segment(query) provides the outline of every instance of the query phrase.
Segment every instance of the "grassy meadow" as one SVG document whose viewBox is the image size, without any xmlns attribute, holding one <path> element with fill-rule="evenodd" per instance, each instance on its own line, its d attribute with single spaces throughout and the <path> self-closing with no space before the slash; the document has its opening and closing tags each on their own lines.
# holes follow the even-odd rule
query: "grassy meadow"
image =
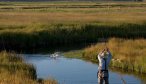
<svg viewBox="0 0 146 84">
<path fill-rule="evenodd" d="M 29 64 L 26 64 L 21 57 L 21 56 L 18 55 L 13 52 L 9 52 L 4 51 L 0 52 L 0 76 L 1 74 L 0 80 L 0 84 L 56 84 L 58 83 L 54 80 L 50 80 L 52 79 L 38 81 L 36 74 L 36 71 L 34 66 Z"/>
<path fill-rule="evenodd" d="M 99 38 L 110 38 L 114 37 L 123 38 L 128 38 L 132 39 L 139 38 L 145 38 L 146 36 L 146 28 L 145 30 L 146 24 L 146 3 L 142 2 L 112 2 L 108 3 L 104 2 L 39 2 L 41 3 L 35 2 L 0 2 L 0 41 L 1 49 L 32 49 L 37 48 L 52 47 L 57 46 L 79 44 L 86 43 L 90 43 L 99 41 Z"/>
<path fill-rule="evenodd" d="M 146 2 L 0 2 L 0 50 L 7 50 L 30 50 L 38 48 L 49 48 L 62 46 L 67 45 L 77 45 L 89 43 L 96 43 L 98 44 L 90 46 L 81 51 L 83 54 L 77 53 L 77 58 L 83 58 L 94 62 L 98 61 L 96 59 L 97 54 L 103 47 L 104 43 L 98 43 L 99 42 L 101 38 L 108 38 L 107 44 L 111 51 L 113 55 L 113 59 L 111 65 L 112 67 L 116 67 L 125 71 L 132 71 L 142 73 L 146 73 L 146 39 L 145 41 L 146 35 Z M 10 83 L 19 84 L 36 84 L 39 82 L 46 84 L 56 84 L 56 81 L 52 80 L 45 80 L 41 79 L 37 80 L 36 75 L 35 68 L 31 65 L 25 64 L 21 58 L 17 57 L 17 55 L 6 52 L 0 52 L 0 67 L 1 65 L 0 73 L 1 75 L 0 82 L 6 84 L 6 82 Z"/>
</svg>

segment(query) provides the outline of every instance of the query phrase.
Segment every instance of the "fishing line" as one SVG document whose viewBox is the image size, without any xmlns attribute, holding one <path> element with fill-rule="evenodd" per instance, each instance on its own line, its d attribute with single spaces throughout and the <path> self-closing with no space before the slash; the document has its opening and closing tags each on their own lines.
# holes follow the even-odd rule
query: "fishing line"
<svg viewBox="0 0 146 84">
<path fill-rule="evenodd" d="M 123 78 L 121 74 L 119 75 L 123 83 L 124 84 L 126 84 L 126 82 Z"/>
</svg>

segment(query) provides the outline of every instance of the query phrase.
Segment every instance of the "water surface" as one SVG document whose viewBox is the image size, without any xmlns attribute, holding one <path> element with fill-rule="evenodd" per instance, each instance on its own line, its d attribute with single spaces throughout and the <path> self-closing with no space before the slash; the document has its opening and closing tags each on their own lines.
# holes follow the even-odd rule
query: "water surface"
<svg viewBox="0 0 146 84">
<path fill-rule="evenodd" d="M 35 54 L 25 54 L 24 57 L 26 61 L 26 62 L 31 63 L 36 67 L 37 75 L 38 78 L 42 78 L 46 79 L 51 77 L 52 78 L 56 79 L 59 83 L 60 84 L 97 84 L 97 71 L 98 67 L 97 64 L 94 64 L 90 62 L 85 61 L 78 59 L 74 59 L 61 57 L 55 58 L 51 58 L 47 55 Z M 123 84 L 121 77 L 125 80 L 127 84 L 142 84 L 146 83 L 146 82 L 142 81 L 141 79 L 136 77 L 137 76 L 126 74 L 121 74 L 117 72 L 109 71 L 109 80 L 110 84 Z"/>
</svg>

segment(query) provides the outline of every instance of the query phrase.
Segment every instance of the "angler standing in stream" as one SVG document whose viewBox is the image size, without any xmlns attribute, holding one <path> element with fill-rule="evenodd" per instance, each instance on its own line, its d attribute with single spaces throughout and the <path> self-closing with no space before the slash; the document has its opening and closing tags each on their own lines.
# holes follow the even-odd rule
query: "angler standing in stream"
<svg viewBox="0 0 146 84">
<path fill-rule="evenodd" d="M 98 84 L 104 84 L 102 83 L 106 84 L 109 84 L 109 79 L 108 81 L 109 75 L 108 70 L 108 66 L 112 57 L 112 56 L 108 48 L 106 47 L 105 49 L 98 54 L 99 65 L 97 74 L 98 80 Z"/>
</svg>

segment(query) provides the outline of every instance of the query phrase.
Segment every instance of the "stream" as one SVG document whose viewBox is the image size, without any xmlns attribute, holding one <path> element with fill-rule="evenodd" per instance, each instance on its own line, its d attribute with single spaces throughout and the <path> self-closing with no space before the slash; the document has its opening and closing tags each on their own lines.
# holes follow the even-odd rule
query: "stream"
<svg viewBox="0 0 146 84">
<path fill-rule="evenodd" d="M 28 63 L 30 63 L 34 65 L 36 69 L 37 73 L 37 78 L 43 78 L 45 79 L 52 78 L 58 81 L 59 83 L 60 84 L 97 84 L 97 73 L 98 65 L 96 64 L 79 59 L 71 58 L 65 58 L 64 56 L 60 56 L 55 58 L 53 58 L 47 55 L 39 54 L 23 54 L 24 60 Z M 146 84 L 146 81 L 143 80 L 136 76 L 132 74 L 125 74 L 117 72 L 111 71 L 110 69 L 109 74 L 109 83 L 112 84 L 123 84 L 123 80 L 122 82 L 121 78 L 125 80 L 127 84 Z"/>
</svg>

